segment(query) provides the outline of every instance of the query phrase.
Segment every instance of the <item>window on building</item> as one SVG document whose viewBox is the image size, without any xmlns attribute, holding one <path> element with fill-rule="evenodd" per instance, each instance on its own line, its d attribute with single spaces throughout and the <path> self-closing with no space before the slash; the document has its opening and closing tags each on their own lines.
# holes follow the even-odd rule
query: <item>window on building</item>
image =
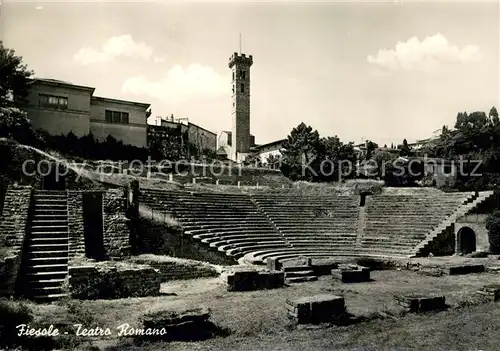
<svg viewBox="0 0 500 351">
<path fill-rule="evenodd" d="M 243 71 L 240 71 L 240 79 L 245 79 L 245 73 L 247 72 Z"/>
<path fill-rule="evenodd" d="M 241 84 L 241 92 L 244 92 L 245 91 L 244 86 L 244 84 Z"/>
<path fill-rule="evenodd" d="M 233 84 L 232 88 L 232 92 L 234 95 L 235 91 L 235 87 Z"/>
<path fill-rule="evenodd" d="M 232 75 L 232 79 L 234 82 L 235 77 L 235 73 L 233 70 Z"/>
<path fill-rule="evenodd" d="M 46 107 L 51 108 L 60 109 L 64 110 L 68 108 L 68 98 L 66 97 L 61 97 L 48 95 L 40 94 L 39 97 L 39 103 L 40 107 Z"/>
<path fill-rule="evenodd" d="M 129 113 L 127 112 L 121 112 L 117 111 L 105 110 L 105 121 L 109 123 L 129 123 Z"/>
</svg>

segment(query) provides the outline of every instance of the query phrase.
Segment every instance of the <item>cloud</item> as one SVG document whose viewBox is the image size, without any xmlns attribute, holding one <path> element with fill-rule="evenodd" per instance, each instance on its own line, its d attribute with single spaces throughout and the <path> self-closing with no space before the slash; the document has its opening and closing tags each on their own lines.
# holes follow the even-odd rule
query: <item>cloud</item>
<svg viewBox="0 0 500 351">
<path fill-rule="evenodd" d="M 430 70 L 435 69 L 447 63 L 460 64 L 479 61 L 482 57 L 479 47 L 472 45 L 468 45 L 460 49 L 458 46 L 450 44 L 446 37 L 439 33 L 420 41 L 417 37 L 413 37 L 405 42 L 398 42 L 394 50 L 382 49 L 374 56 L 370 55 L 367 58 L 368 62 L 390 70 Z"/>
<path fill-rule="evenodd" d="M 132 77 L 126 80 L 122 87 L 122 92 L 140 95 L 147 95 L 154 98 L 163 99 L 173 104 L 187 102 L 191 98 L 198 96 L 220 96 L 230 91 L 229 77 L 219 75 L 213 68 L 196 64 L 191 64 L 186 69 L 179 65 L 174 66 L 167 72 L 164 77 L 157 81 L 151 81 L 143 76 Z"/>
<path fill-rule="evenodd" d="M 153 48 L 142 42 L 135 42 L 131 35 L 127 34 L 125 35 L 115 36 L 108 39 L 103 43 L 100 49 L 96 49 L 91 47 L 83 47 L 73 56 L 74 60 L 84 65 L 87 65 L 95 63 L 110 62 L 117 58 L 122 57 L 132 58 L 136 59 L 149 60 L 153 58 Z M 160 58 L 155 57 L 154 59 L 156 63 Z"/>
</svg>

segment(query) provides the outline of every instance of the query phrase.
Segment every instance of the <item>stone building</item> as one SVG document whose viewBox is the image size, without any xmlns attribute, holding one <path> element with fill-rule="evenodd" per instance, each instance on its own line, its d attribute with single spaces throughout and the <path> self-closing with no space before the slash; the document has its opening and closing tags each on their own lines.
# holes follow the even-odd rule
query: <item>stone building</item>
<svg viewBox="0 0 500 351">
<path fill-rule="evenodd" d="M 71 132 L 80 137 L 92 133 L 97 140 L 102 141 L 110 135 L 125 144 L 140 147 L 147 147 L 147 110 L 151 104 L 93 96 L 95 88 L 86 86 L 77 85 L 61 81 L 49 79 L 34 79 L 29 90 L 26 107 L 28 117 L 36 129 L 42 129 L 53 135 L 65 135 Z"/>
<path fill-rule="evenodd" d="M 217 137 L 216 133 L 210 131 L 200 126 L 190 122 L 187 118 L 181 118 L 175 119 L 173 115 L 167 118 L 157 117 L 157 125 L 148 125 L 148 145 L 151 146 L 151 143 L 154 138 L 170 138 L 180 136 L 178 143 L 181 143 L 180 147 L 187 157 L 199 157 L 207 150 L 216 153 Z"/>
<path fill-rule="evenodd" d="M 232 71 L 232 121 L 231 144 L 230 159 L 239 163 L 243 162 L 250 152 L 251 143 L 250 136 L 250 68 L 253 63 L 253 59 L 252 55 L 247 56 L 243 54 L 234 53 L 229 60 L 229 67 Z"/>
<path fill-rule="evenodd" d="M 219 135 L 217 141 L 217 152 L 218 154 L 223 155 L 227 158 L 231 155 L 232 137 L 232 132 L 230 131 L 222 131 Z M 250 135 L 250 148 L 254 147 L 255 145 L 255 136 L 251 134 Z"/>
<path fill-rule="evenodd" d="M 280 139 L 282 140 L 277 140 L 272 142 L 260 145 L 255 146 L 254 149 L 258 154 L 262 163 L 262 164 L 266 165 L 267 163 L 268 158 L 272 155 L 276 157 L 281 157 L 282 154 L 281 151 L 283 147 L 283 142 L 287 139 Z"/>
</svg>

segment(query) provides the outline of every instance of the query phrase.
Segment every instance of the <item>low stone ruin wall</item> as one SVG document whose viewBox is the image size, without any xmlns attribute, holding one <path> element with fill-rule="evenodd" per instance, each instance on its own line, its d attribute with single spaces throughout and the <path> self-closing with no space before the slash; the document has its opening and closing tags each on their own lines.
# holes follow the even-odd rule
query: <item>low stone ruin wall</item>
<svg viewBox="0 0 500 351">
<path fill-rule="evenodd" d="M 431 276 L 456 275 L 471 274 L 477 273 L 481 273 L 486 272 L 485 265 L 481 264 L 464 264 L 460 265 L 453 265 L 439 266 L 435 265 L 429 266 L 421 266 L 413 268 L 420 274 Z"/>
<path fill-rule="evenodd" d="M 340 321 L 346 318 L 347 314 L 344 298 L 340 296 L 325 294 L 319 295 L 304 297 L 294 300 L 287 300 L 285 306 L 288 317 L 294 322 L 298 324 L 309 324 L 330 323 Z"/>
<path fill-rule="evenodd" d="M 339 265 L 339 269 L 335 269 L 331 270 L 333 279 L 338 280 L 344 283 L 353 283 L 366 282 L 370 281 L 370 272 L 369 268 L 361 266 L 355 265 L 345 264 L 347 265 Z"/>
<path fill-rule="evenodd" d="M 220 265 L 233 265 L 237 264 L 235 259 L 228 257 L 223 253 L 218 251 L 216 248 L 211 250 L 205 245 L 193 239 L 188 235 L 184 235 L 181 228 L 173 227 L 149 218 L 141 218 L 135 223 L 138 240 L 138 253 L 147 254 L 166 255 L 179 258 L 190 259 Z"/>
<path fill-rule="evenodd" d="M 222 273 L 221 276 L 222 281 L 227 285 L 227 291 L 247 291 L 279 288 L 284 286 L 285 282 L 285 273 L 282 271 L 266 270 L 259 270 L 248 267 L 237 267 Z"/>
<path fill-rule="evenodd" d="M 192 279 L 210 277 L 215 277 L 220 276 L 216 266 L 211 264 L 193 260 L 175 258 L 167 256 L 153 255 L 149 254 L 147 255 L 141 255 L 136 257 L 132 257 L 131 261 L 140 264 L 146 264 L 158 270 L 161 276 L 161 281 L 164 282 L 173 280 Z"/>
<path fill-rule="evenodd" d="M 79 299 L 107 299 L 133 297 L 155 296 L 159 294 L 161 281 L 160 273 L 155 269 L 149 266 L 145 265 L 122 264 L 117 262 L 104 262 L 91 265 L 69 267 L 69 276 L 68 287 L 71 298 Z"/>
<path fill-rule="evenodd" d="M 25 186 L 9 186 L 6 192 L 2 211 L 0 214 L 0 296 L 13 296 L 15 293 L 15 287 L 21 264 L 21 256 L 25 239 L 25 232 L 28 221 L 29 212 L 31 197 L 31 187 Z"/>
<path fill-rule="evenodd" d="M 396 303 L 402 307 L 406 312 L 413 313 L 421 313 L 433 311 L 441 311 L 447 308 L 445 296 L 435 296 L 431 295 L 427 296 L 421 295 L 415 295 L 398 295 L 394 296 Z"/>
<path fill-rule="evenodd" d="M 153 340 L 176 341 L 198 341 L 210 338 L 214 336 L 218 333 L 218 329 L 210 320 L 211 311 L 205 307 L 191 309 L 178 311 L 172 311 L 162 310 L 149 313 L 141 317 L 143 328 L 135 329 L 136 336 L 140 339 Z"/>
</svg>

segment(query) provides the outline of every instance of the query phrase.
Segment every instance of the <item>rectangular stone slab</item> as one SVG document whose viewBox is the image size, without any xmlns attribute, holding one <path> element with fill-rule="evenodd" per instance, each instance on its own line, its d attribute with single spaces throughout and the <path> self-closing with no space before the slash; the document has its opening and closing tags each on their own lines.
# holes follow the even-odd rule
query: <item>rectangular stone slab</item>
<svg viewBox="0 0 500 351">
<path fill-rule="evenodd" d="M 464 265 L 460 265 L 452 266 L 448 267 L 448 274 L 451 275 L 457 275 L 475 273 L 481 273 L 485 271 L 485 266 L 481 264 L 468 264 Z"/>
</svg>

